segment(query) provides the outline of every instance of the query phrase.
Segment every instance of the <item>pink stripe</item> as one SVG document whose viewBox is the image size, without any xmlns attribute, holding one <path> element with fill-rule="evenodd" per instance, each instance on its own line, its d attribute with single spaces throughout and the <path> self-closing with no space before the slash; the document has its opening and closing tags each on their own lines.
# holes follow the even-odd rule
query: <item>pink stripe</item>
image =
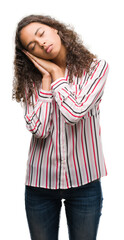
<svg viewBox="0 0 124 240">
<path fill-rule="evenodd" d="M 46 173 L 46 187 L 47 189 L 48 181 L 48 170 L 49 162 L 50 150 L 52 142 L 52 137 L 51 139 L 48 150 L 47 159 Z"/>
<path fill-rule="evenodd" d="M 26 117 L 30 122 L 30 119 L 27 115 Z"/>
<path fill-rule="evenodd" d="M 36 112 L 36 114 L 37 114 L 43 103 L 43 101 L 38 108 Z"/>
<path fill-rule="evenodd" d="M 71 94 L 65 89 L 63 88 L 61 89 L 64 91 L 69 95 Z"/>
<path fill-rule="evenodd" d="M 35 156 L 33 160 L 34 160 L 33 165 L 36 166 L 37 165 L 37 161 L 39 152 L 37 148 L 35 150 Z M 33 170 L 33 173 L 32 184 L 35 185 L 36 179 L 36 170 Z M 37 138 L 34 138 L 35 144 L 37 144 Z M 35 142 L 35 140 L 36 140 L 36 141 Z"/>
<path fill-rule="evenodd" d="M 105 162 L 105 158 L 104 160 L 105 172 L 107 176 L 107 170 Z"/>
<path fill-rule="evenodd" d="M 85 76 L 86 71 L 84 70 L 81 82 L 80 81 L 80 86 L 82 84 L 83 80 L 83 79 Z"/>
<path fill-rule="evenodd" d="M 41 143 L 40 148 L 38 160 L 37 167 L 36 180 L 35 186 L 37 187 L 38 176 L 39 168 L 39 164 L 41 157 L 42 144 Z"/>
<path fill-rule="evenodd" d="M 92 143 L 94 156 L 95 165 L 97 177 L 98 179 L 98 172 L 96 160 L 95 149 L 94 143 L 93 136 L 92 124 L 91 117 L 90 118 L 90 123 L 91 133 Z"/>
<path fill-rule="evenodd" d="M 100 64 L 100 62 L 99 62 L 92 75 L 90 79 L 92 79 L 96 71 Z"/>
<path fill-rule="evenodd" d="M 66 81 L 67 77 L 66 79 L 64 78 L 62 79 L 58 80 L 60 81 L 56 80 L 55 82 L 51 87 L 51 89 L 56 85 L 61 82 Z"/>
<path fill-rule="evenodd" d="M 88 139 L 88 143 L 90 143 L 91 142 L 90 137 L 90 131 L 89 120 L 87 123 L 87 130 L 86 128 Z M 92 169 L 92 173 L 93 179 L 95 179 L 95 175 L 94 166 L 94 162 L 92 157 L 91 158 L 91 164 L 92 168 L 90 169 Z M 92 155 L 91 144 L 88 144 L 88 146 L 90 154 L 88 155 L 92 156 Z M 88 113 L 88 117 L 90 117 L 89 112 Z"/>
<path fill-rule="evenodd" d="M 46 122 L 48 111 L 48 101 L 46 104 L 46 108 L 45 117 L 43 129 L 41 136 L 42 138 L 44 133 Z"/>
<path fill-rule="evenodd" d="M 55 101 L 55 110 L 56 122 L 56 190 L 57 188 L 57 182 L 58 168 L 58 127 L 57 114 L 57 106 L 56 105 L 57 105 Z"/>
<path fill-rule="evenodd" d="M 99 126 L 99 137 L 101 134 L 101 126 Z"/>
<path fill-rule="evenodd" d="M 83 137 L 81 133 L 81 140 L 83 153 L 83 156 L 85 168 L 87 178 L 87 182 L 89 182 L 89 179 L 87 167 L 85 153 L 84 148 Z M 83 121 L 81 121 L 81 129 L 82 127 L 81 131 L 83 134 L 84 129 L 83 131 Z"/>
<path fill-rule="evenodd" d="M 58 92 L 60 100 L 62 101 L 62 99 L 60 93 Z"/>
<path fill-rule="evenodd" d="M 68 79 L 68 75 L 67 73 L 66 80 L 67 82 Z"/>
<path fill-rule="evenodd" d="M 33 129 L 30 129 L 30 132 L 34 131 L 36 129 L 37 125 L 37 124 L 39 121 L 38 119 L 36 123 L 35 124 L 35 125 Z"/>
<path fill-rule="evenodd" d="M 45 93 L 41 91 L 40 92 L 41 94 L 46 95 L 50 95 L 51 97 L 52 93 Z"/>
<path fill-rule="evenodd" d="M 30 119 L 27 115 L 26 117 L 30 120 L 31 117 L 32 119 L 32 115 L 33 116 L 35 112 L 33 111 L 31 115 L 30 114 Z"/>
<path fill-rule="evenodd" d="M 61 125 L 62 139 L 62 145 L 61 143 L 62 147 L 62 150 L 64 154 L 63 157 L 65 159 L 62 159 L 63 163 L 62 168 L 63 176 L 63 180 L 65 177 L 65 172 L 66 172 L 64 164 L 66 160 L 65 161 L 66 157 L 65 144 L 65 138 L 64 134 L 65 128 L 65 122 L 63 117 L 62 119 Z M 64 185 L 64 183 L 63 181 L 62 188 L 66 187 Z"/>
<path fill-rule="evenodd" d="M 72 131 L 72 135 L 73 149 L 73 157 L 75 169 L 76 177 L 78 186 L 79 186 L 79 182 L 78 177 L 76 166 L 74 152 L 74 148 L 75 150 L 74 143 L 74 137 L 73 126 L 71 126 Z"/>
<path fill-rule="evenodd" d="M 35 146 L 35 142 L 33 148 L 32 153 L 30 158 L 29 167 L 29 173 L 28 186 L 30 181 L 30 176 L 31 164 L 32 159 L 34 151 Z"/>
<path fill-rule="evenodd" d="M 65 172 L 66 181 L 67 187 L 68 189 L 69 187 L 67 175 L 67 172 Z"/>
</svg>

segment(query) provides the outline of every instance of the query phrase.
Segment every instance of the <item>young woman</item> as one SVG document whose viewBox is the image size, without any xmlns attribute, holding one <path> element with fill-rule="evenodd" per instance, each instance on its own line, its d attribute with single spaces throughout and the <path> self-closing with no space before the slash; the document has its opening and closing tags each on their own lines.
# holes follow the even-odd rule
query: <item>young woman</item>
<svg viewBox="0 0 124 240">
<path fill-rule="evenodd" d="M 60 212 L 62 204 L 62 199 L 64 199 L 69 235 L 69 240 L 95 240 L 97 235 L 98 226 L 100 218 L 102 206 L 102 200 L 101 177 L 106 176 L 107 172 L 103 153 L 101 140 L 100 115 L 99 105 L 104 91 L 108 70 L 108 63 L 104 60 L 98 59 L 85 48 L 81 40 L 77 34 L 70 26 L 60 22 L 49 16 L 31 15 L 24 18 L 19 22 L 16 30 L 15 45 L 15 57 L 14 61 L 15 71 L 15 76 L 13 86 L 13 97 L 18 102 L 22 102 L 24 109 L 24 117 L 27 128 L 32 134 L 28 155 L 25 186 L 25 204 L 26 212 L 31 239 L 36 240 L 58 240 L 59 220 Z"/>
</svg>

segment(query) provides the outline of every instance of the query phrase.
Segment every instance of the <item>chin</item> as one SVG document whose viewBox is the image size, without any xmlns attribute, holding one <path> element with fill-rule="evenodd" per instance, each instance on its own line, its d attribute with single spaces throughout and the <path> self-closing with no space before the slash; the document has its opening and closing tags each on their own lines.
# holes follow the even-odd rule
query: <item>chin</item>
<svg viewBox="0 0 124 240">
<path fill-rule="evenodd" d="M 59 56 L 60 52 L 61 51 L 56 51 L 56 53 L 52 54 L 54 55 L 50 54 L 52 55 L 51 58 L 51 59 L 55 59 Z"/>
</svg>

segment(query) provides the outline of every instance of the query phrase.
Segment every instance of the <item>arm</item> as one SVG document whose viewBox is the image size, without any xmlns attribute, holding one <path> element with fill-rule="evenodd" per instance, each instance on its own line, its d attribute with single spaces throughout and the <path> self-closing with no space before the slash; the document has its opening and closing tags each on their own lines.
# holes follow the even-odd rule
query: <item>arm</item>
<svg viewBox="0 0 124 240">
<path fill-rule="evenodd" d="M 51 86 L 52 93 L 58 105 L 61 112 L 65 118 L 65 122 L 72 125 L 79 121 L 96 103 L 101 97 L 103 93 L 107 76 L 108 72 L 108 65 L 106 61 L 104 60 L 100 60 L 95 66 L 92 70 L 90 75 L 89 76 L 87 81 L 77 94 L 73 92 L 71 88 L 65 79 L 62 77 L 59 78 L 52 83 Z"/>
<path fill-rule="evenodd" d="M 33 106 L 28 104 L 27 101 L 27 92 L 25 89 L 26 102 L 24 105 L 24 112 L 25 110 L 24 118 L 26 122 L 26 128 L 37 138 L 45 138 L 49 135 L 50 129 L 50 125 L 52 117 L 52 113 L 53 109 L 52 102 L 53 97 L 51 91 L 50 91 L 47 83 L 43 83 L 45 84 L 42 84 L 42 88 L 40 88 L 37 93 L 36 88 L 35 90 L 36 96 L 33 95 L 31 98 L 31 102 L 34 103 L 34 108 Z"/>
</svg>

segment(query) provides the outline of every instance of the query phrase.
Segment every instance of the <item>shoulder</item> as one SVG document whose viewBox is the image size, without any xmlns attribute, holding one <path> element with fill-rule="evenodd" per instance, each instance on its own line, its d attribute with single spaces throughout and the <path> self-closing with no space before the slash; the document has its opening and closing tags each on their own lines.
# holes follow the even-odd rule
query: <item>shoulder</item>
<svg viewBox="0 0 124 240">
<path fill-rule="evenodd" d="M 108 65 L 108 62 L 104 59 L 94 59 L 91 64 L 90 68 L 93 68 L 99 65 Z"/>
<path fill-rule="evenodd" d="M 92 63 L 91 64 L 89 74 L 93 72 L 93 71 L 97 71 L 98 69 L 98 71 L 102 70 L 103 72 L 103 70 L 108 71 L 109 70 L 109 66 L 108 62 L 104 59 L 94 59 Z"/>
</svg>

